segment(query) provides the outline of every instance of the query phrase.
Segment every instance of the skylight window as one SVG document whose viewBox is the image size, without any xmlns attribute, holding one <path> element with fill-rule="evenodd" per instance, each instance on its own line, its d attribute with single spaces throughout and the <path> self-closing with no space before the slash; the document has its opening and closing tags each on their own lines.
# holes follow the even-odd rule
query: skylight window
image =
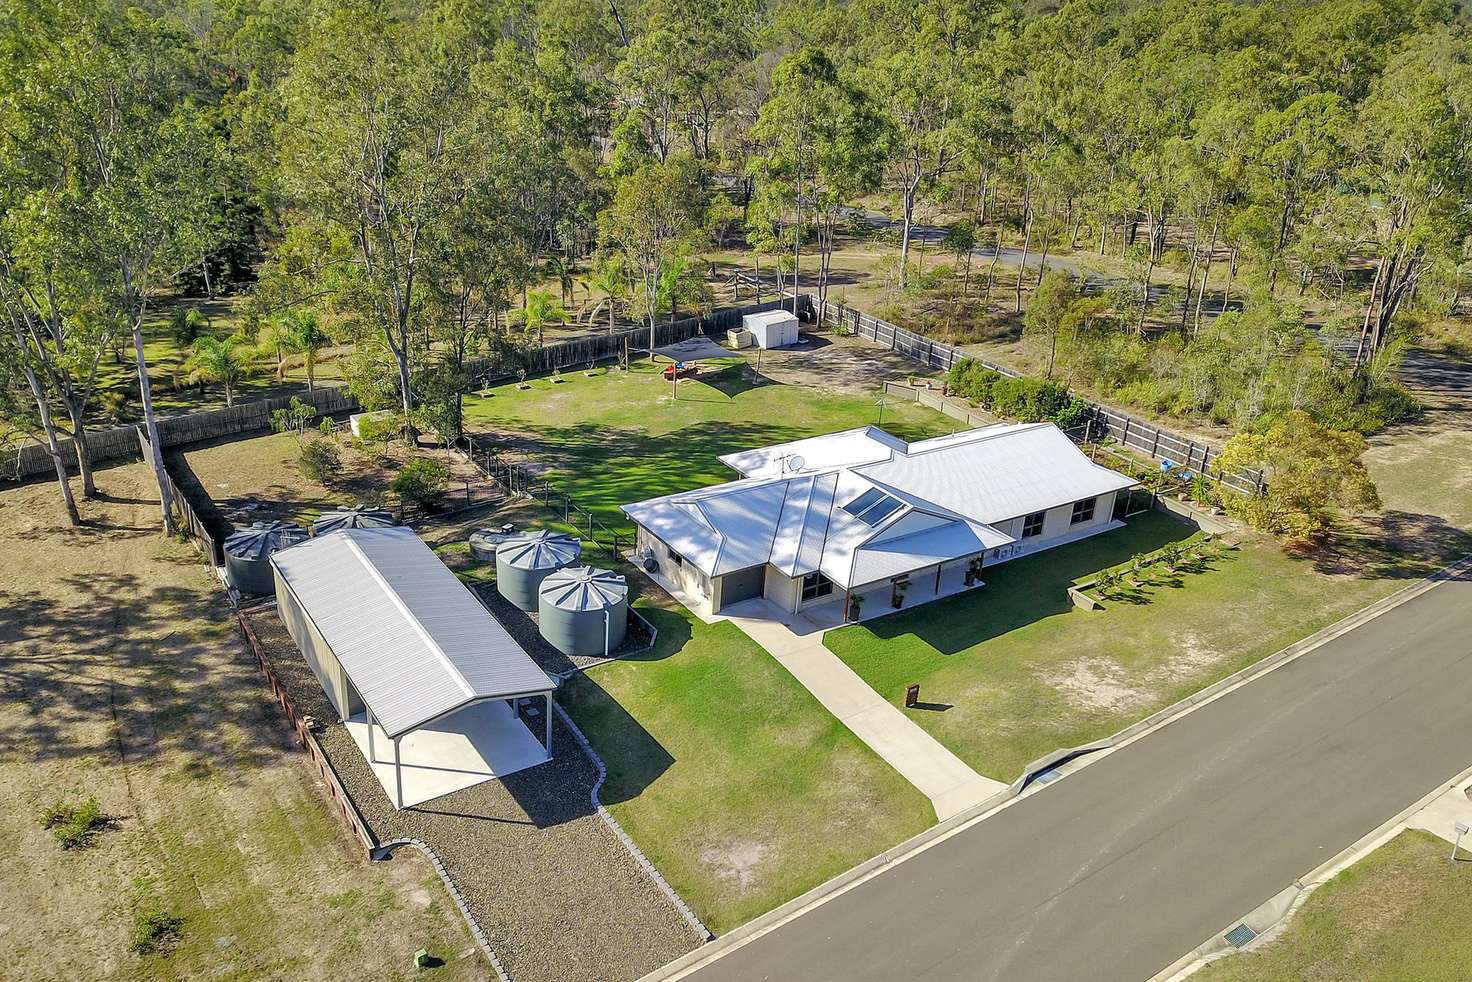
<svg viewBox="0 0 1472 982">
<path fill-rule="evenodd" d="M 870 526 L 876 526 L 903 506 L 901 501 L 876 488 L 871 488 L 843 506 L 845 510 Z"/>
<path fill-rule="evenodd" d="M 875 488 L 871 488 L 842 507 L 851 514 L 857 516 L 886 497 L 884 492 Z"/>
<path fill-rule="evenodd" d="M 895 498 L 886 496 L 883 500 L 876 504 L 857 517 L 862 521 L 872 526 L 877 525 L 903 506 L 901 502 Z"/>
</svg>

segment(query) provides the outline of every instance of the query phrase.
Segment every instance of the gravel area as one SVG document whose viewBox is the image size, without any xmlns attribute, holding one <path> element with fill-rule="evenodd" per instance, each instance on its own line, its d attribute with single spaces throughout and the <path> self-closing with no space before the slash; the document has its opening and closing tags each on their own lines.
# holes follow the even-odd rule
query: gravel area
<svg viewBox="0 0 1472 982">
<path fill-rule="evenodd" d="M 272 608 L 249 615 L 264 650 L 299 711 L 324 721 L 318 740 L 379 841 L 413 837 L 428 843 L 439 855 L 515 982 L 572 982 L 635 979 L 697 946 L 697 939 L 671 903 L 632 858 L 592 807 L 590 796 L 597 770 L 560 718 L 554 721 L 554 760 L 503 779 L 490 781 L 396 812 Z"/>
</svg>

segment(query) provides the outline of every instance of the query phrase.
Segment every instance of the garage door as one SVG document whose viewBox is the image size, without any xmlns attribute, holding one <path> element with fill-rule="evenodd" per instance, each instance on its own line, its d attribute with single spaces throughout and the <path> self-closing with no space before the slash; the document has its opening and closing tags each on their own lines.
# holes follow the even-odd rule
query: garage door
<svg viewBox="0 0 1472 982">
<path fill-rule="evenodd" d="M 741 601 L 761 596 L 763 592 L 765 565 L 725 575 L 721 580 L 721 603 L 723 608 Z"/>
</svg>

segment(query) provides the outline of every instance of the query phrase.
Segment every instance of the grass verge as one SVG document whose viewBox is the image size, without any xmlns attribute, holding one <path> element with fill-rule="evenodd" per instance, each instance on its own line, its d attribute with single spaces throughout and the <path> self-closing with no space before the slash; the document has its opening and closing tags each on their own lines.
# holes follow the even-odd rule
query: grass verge
<svg viewBox="0 0 1472 982">
<path fill-rule="evenodd" d="M 1420 830 L 1407 830 L 1319 888 L 1302 906 L 1281 935 L 1258 950 L 1235 954 L 1211 963 L 1193 976 L 1193 982 L 1264 982 L 1291 979 L 1451 982 L 1467 978 L 1467 966 L 1472 963 L 1472 935 L 1465 926 L 1472 921 L 1472 862 L 1448 862 L 1450 847 L 1444 840 Z"/>
</svg>

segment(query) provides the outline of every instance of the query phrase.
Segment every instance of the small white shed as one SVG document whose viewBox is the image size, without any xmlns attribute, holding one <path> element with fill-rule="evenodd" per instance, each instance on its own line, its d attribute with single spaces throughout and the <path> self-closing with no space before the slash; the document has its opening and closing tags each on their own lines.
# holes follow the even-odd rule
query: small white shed
<svg viewBox="0 0 1472 982">
<path fill-rule="evenodd" d="M 743 329 L 751 334 L 756 346 L 762 348 L 778 348 L 798 343 L 798 318 L 790 311 L 776 310 L 759 313 L 747 314 L 743 316 Z"/>
</svg>

